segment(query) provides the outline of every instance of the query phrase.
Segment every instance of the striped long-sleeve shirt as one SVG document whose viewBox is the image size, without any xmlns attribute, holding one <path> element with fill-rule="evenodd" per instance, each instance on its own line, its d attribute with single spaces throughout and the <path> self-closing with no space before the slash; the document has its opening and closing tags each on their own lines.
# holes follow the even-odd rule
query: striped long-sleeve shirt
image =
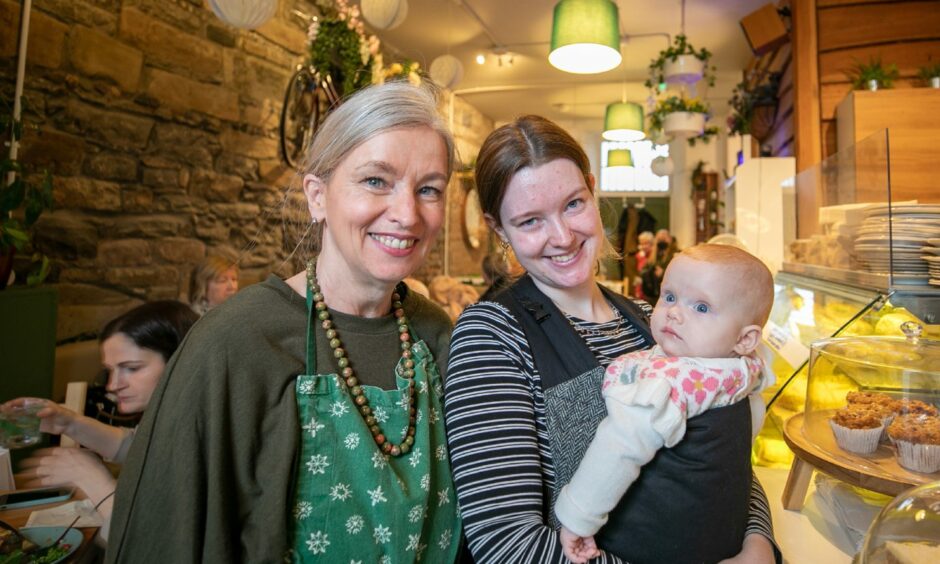
<svg viewBox="0 0 940 564">
<path fill-rule="evenodd" d="M 445 419 L 456 488 L 465 531 L 474 560 L 479 563 L 566 563 L 556 532 L 547 524 L 548 504 L 555 485 L 555 476 L 545 417 L 545 405 L 540 378 L 520 324 L 506 308 L 493 302 L 482 302 L 467 308 L 458 320 L 453 334 L 445 390 Z M 633 327 L 619 317 L 603 324 L 569 318 L 603 367 L 617 356 L 641 348 L 643 340 Z M 755 477 L 752 488 L 748 533 L 759 533 L 772 540 L 771 518 L 766 496 Z M 620 563 L 620 558 L 607 554 L 593 562 Z"/>
</svg>

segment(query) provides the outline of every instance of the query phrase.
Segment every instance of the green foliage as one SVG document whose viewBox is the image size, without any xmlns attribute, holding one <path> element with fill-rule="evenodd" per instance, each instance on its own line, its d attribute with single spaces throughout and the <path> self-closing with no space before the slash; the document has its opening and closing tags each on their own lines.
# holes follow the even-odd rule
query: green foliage
<svg viewBox="0 0 940 564">
<path fill-rule="evenodd" d="M 706 119 L 710 118 L 710 110 L 706 104 L 697 98 L 687 98 L 683 96 L 674 95 L 658 101 L 653 111 L 648 114 L 650 131 L 662 131 L 666 115 L 676 112 L 682 112 L 701 113 L 706 115 Z M 719 132 L 719 128 L 715 126 L 707 126 L 702 134 L 696 137 L 692 137 L 687 140 L 690 146 L 694 146 L 699 140 L 707 144 L 712 136 L 716 136 Z"/>
<path fill-rule="evenodd" d="M 925 82 L 929 82 L 933 78 L 940 77 L 940 62 L 935 64 L 929 64 L 925 66 L 919 68 L 918 77 Z"/>
<path fill-rule="evenodd" d="M 357 6 L 349 7 L 344 0 L 339 0 L 335 3 L 322 1 L 316 2 L 323 15 L 311 24 L 308 30 L 308 63 L 320 73 L 329 74 L 342 89 L 340 94 L 347 95 L 372 83 L 372 69 L 379 42 L 374 36 L 367 36 L 362 23 L 358 18 L 359 14 Z"/>
<path fill-rule="evenodd" d="M 0 161 L 0 253 L 6 254 L 13 250 L 20 252 L 28 250 L 31 244 L 30 231 L 44 210 L 51 210 L 53 206 L 52 191 L 52 177 L 48 171 L 44 171 L 42 180 L 36 183 L 27 176 L 28 172 L 21 162 L 10 158 L 6 153 Z M 21 139 L 24 129 L 22 121 L 13 119 L 12 112 L 6 111 L 0 115 L 0 129 L 4 139 L 11 139 L 17 141 Z M 35 252 L 33 256 L 34 268 L 28 279 L 29 286 L 41 283 L 49 271 L 49 261 L 47 257 Z M 7 181 L 12 172 L 12 182 Z"/>
<path fill-rule="evenodd" d="M 658 57 L 652 60 L 649 66 L 650 77 L 645 83 L 646 87 L 652 89 L 664 82 L 665 65 L 667 61 L 676 62 L 680 55 L 693 55 L 705 64 L 704 78 L 710 86 L 714 86 L 716 77 L 716 67 L 708 65 L 712 55 L 711 52 L 704 48 L 697 50 L 688 42 L 685 34 L 680 34 L 675 37 L 673 44 L 660 52 Z"/>
<path fill-rule="evenodd" d="M 777 94 L 779 90 L 780 73 L 770 73 L 767 80 L 748 90 L 748 81 L 743 81 L 736 86 L 729 102 L 731 113 L 728 118 L 728 124 L 729 132 L 733 134 L 749 134 L 755 107 L 776 105 L 778 101 Z"/>
<path fill-rule="evenodd" d="M 867 64 L 857 61 L 849 71 L 845 73 L 850 79 L 855 90 L 868 89 L 869 81 L 876 80 L 880 88 L 891 88 L 894 82 L 899 76 L 899 72 L 896 64 L 883 65 L 881 59 L 871 58 Z"/>
</svg>

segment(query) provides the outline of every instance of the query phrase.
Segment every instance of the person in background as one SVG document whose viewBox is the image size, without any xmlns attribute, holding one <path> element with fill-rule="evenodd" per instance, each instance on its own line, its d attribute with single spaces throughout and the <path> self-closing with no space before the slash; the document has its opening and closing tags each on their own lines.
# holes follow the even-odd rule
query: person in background
<svg viewBox="0 0 940 564">
<path fill-rule="evenodd" d="M 660 288 L 666 268 L 674 256 L 680 251 L 674 239 L 667 229 L 661 229 L 656 233 L 654 251 L 641 272 L 641 289 L 645 298 L 651 305 L 655 305 L 660 295 Z"/>
<path fill-rule="evenodd" d="M 772 274 L 760 260 L 735 246 L 701 244 L 676 255 L 666 270 L 661 297 L 652 314 L 651 327 L 657 346 L 618 357 L 606 369 L 602 390 L 608 416 L 602 421 L 571 481 L 562 488 L 554 510 L 563 526 L 559 535 L 567 557 L 580 564 L 598 554 L 593 535 L 606 523 L 609 512 L 625 497 L 629 533 L 636 541 L 625 556 L 631 562 L 677 562 L 688 558 L 713 563 L 737 554 L 743 541 L 748 516 L 751 440 L 763 424 L 764 408 L 760 392 L 773 384 L 773 375 L 754 353 L 761 342 L 761 332 L 773 304 L 774 292 Z M 695 434 L 686 437 L 687 426 L 696 427 L 691 419 L 712 410 L 734 410 L 740 401 L 750 405 L 750 425 L 729 425 L 714 436 Z M 655 512 L 631 502 L 629 488 L 639 479 L 642 467 L 643 479 L 669 485 L 670 495 L 663 495 Z M 695 455 L 684 468 L 649 464 L 659 450 L 691 442 L 681 448 Z M 674 527 L 681 518 L 697 524 L 693 527 Z M 695 480 L 685 479 L 694 470 Z"/>
<path fill-rule="evenodd" d="M 302 170 L 303 198 L 284 198 L 303 207 L 284 211 L 292 219 L 305 212 L 310 220 L 300 249 L 307 267 L 285 280 L 273 275 L 239 292 L 197 324 L 168 367 L 133 443 L 116 496 L 112 532 L 106 563 L 329 561 L 453 563 L 461 536 L 442 415 L 442 370 L 446 364 L 451 323 L 444 311 L 401 283 L 421 267 L 445 223 L 445 194 L 455 161 L 453 139 L 437 110 L 438 98 L 430 85 L 388 82 L 362 89 L 331 110 L 310 144 Z"/>
<path fill-rule="evenodd" d="M 654 343 L 646 319 L 650 308 L 606 289 L 595 281 L 597 260 L 610 250 L 594 195 L 595 184 L 588 158 L 576 141 L 555 123 L 538 116 L 525 116 L 490 133 L 479 152 L 475 174 L 485 220 L 502 242 L 509 245 L 527 273 L 491 301 L 483 301 L 466 308 L 455 325 L 445 388 L 445 416 L 456 488 L 468 544 L 476 563 L 566 563 L 552 506 L 562 486 L 570 480 L 606 410 L 600 388 L 606 364 L 623 354 L 648 348 Z M 769 508 L 759 482 L 747 476 L 753 487 L 747 533 L 739 558 L 751 562 L 773 562 L 775 557 Z M 597 545 L 604 551 L 597 562 L 618 563 L 634 541 L 630 531 L 618 528 L 620 507 L 611 512 L 610 524 L 597 535 Z M 643 505 L 653 510 L 668 490 L 645 491 Z M 675 462 L 682 449 L 663 449 L 656 456 Z"/>
<path fill-rule="evenodd" d="M 237 265 L 231 260 L 217 256 L 207 256 L 194 270 L 191 277 L 190 290 L 190 302 L 194 311 L 200 315 L 204 315 L 207 311 L 217 306 L 235 294 L 238 290 L 239 271 Z"/>
<path fill-rule="evenodd" d="M 115 396 L 118 409 L 124 415 L 144 412 L 169 360 L 189 330 L 200 317 L 185 304 L 174 300 L 163 300 L 143 304 L 110 321 L 99 336 L 102 364 L 108 375 L 107 390 Z M 71 485 L 82 490 L 93 503 L 97 504 L 114 491 L 116 481 L 101 459 L 119 464 L 124 462 L 137 429 L 122 427 L 114 427 L 72 411 L 52 401 L 45 400 L 45 406 L 39 412 L 41 432 L 68 436 L 85 449 L 59 447 L 39 450 L 20 464 L 21 472 L 16 476 L 17 485 L 22 488 L 62 485 Z M 100 531 L 100 537 L 107 541 L 113 499 L 107 499 L 98 509 L 105 522 Z M 22 402 L 22 397 L 8 403 Z"/>
<path fill-rule="evenodd" d="M 654 234 L 650 231 L 644 231 L 638 235 L 638 250 L 636 255 L 637 265 L 637 272 L 641 274 L 649 259 L 654 254 Z M 634 280 L 630 281 L 634 287 L 634 296 L 640 299 L 647 299 L 642 291 L 642 277 L 638 275 Z"/>
</svg>

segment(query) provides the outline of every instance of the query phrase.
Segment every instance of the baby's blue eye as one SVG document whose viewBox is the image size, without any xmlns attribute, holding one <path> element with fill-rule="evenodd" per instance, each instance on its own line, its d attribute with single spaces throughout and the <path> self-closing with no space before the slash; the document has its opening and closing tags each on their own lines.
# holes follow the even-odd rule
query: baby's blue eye
<svg viewBox="0 0 940 564">
<path fill-rule="evenodd" d="M 709 306 L 705 304 L 696 304 L 694 307 L 695 311 L 699 313 L 708 313 L 709 311 Z"/>
<path fill-rule="evenodd" d="M 676 300 L 675 296 L 671 293 L 667 293 L 663 298 L 667 303 L 674 303 Z"/>
</svg>

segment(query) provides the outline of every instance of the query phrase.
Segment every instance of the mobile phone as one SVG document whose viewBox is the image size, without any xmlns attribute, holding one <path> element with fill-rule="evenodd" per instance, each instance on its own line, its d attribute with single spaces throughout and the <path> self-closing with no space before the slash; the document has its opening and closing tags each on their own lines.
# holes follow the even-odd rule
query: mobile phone
<svg viewBox="0 0 940 564">
<path fill-rule="evenodd" d="M 29 490 L 19 490 L 0 494 L 0 510 L 13 509 L 67 500 L 73 495 L 74 489 L 69 487 L 49 487 Z"/>
</svg>

